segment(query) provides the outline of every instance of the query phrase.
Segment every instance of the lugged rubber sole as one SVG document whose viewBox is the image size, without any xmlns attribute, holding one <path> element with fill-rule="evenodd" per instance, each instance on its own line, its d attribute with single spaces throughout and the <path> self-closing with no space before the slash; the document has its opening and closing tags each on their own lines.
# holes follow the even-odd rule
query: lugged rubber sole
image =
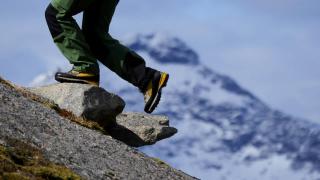
<svg viewBox="0 0 320 180">
<path fill-rule="evenodd" d="M 61 83 L 77 83 L 84 84 L 88 84 L 96 86 L 99 86 L 99 82 L 91 81 L 86 80 L 78 79 L 63 77 L 55 77 L 56 80 Z"/>
<path fill-rule="evenodd" d="M 154 97 L 149 98 L 152 99 L 151 103 L 147 103 L 150 104 L 149 106 L 147 105 L 144 110 L 148 113 L 152 113 L 155 109 L 159 103 L 161 98 L 162 91 L 162 87 L 163 88 L 167 86 L 167 83 L 169 79 L 169 74 L 165 73 L 165 75 L 163 76 L 161 76 L 159 83 L 160 84 L 158 88 L 157 92 L 154 96 Z"/>
</svg>

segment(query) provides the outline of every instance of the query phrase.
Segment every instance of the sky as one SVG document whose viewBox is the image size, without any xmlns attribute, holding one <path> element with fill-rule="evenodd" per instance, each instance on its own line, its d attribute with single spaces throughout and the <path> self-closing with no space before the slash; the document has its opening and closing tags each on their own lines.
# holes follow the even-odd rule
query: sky
<svg viewBox="0 0 320 180">
<path fill-rule="evenodd" d="M 320 20 L 319 1 L 315 0 L 304 1 L 300 0 L 249 0 L 235 1 L 213 0 L 163 0 L 159 1 L 147 0 L 132 1 L 128 0 L 121 0 L 119 4 L 111 25 L 110 33 L 121 41 L 127 36 L 138 33 L 145 33 L 160 32 L 169 34 L 180 38 L 199 53 L 202 62 L 217 72 L 231 76 L 243 87 L 247 89 L 272 107 L 298 117 L 307 118 L 320 124 L 320 43 Z M 27 1 L 15 0 L 2 0 L 0 11 L 0 76 L 22 85 L 28 84 L 36 75 L 66 64 L 66 61 L 52 42 L 44 17 L 44 11 L 50 1 L 42 0 Z"/>
</svg>

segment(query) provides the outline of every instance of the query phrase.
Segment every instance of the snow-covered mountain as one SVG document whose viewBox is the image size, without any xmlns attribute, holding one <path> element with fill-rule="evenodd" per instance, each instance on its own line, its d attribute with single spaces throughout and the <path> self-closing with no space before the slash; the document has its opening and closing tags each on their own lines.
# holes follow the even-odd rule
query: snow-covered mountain
<svg viewBox="0 0 320 180">
<path fill-rule="evenodd" d="M 174 127 L 178 128 L 179 132 L 176 136 L 152 146 L 140 149 L 149 155 L 159 157 L 175 167 L 183 170 L 192 175 L 202 179 L 229 180 L 282 180 L 286 179 L 295 180 L 313 180 L 320 179 L 320 125 L 302 119 L 298 119 L 271 108 L 250 92 L 240 86 L 231 78 L 216 72 L 202 64 L 198 54 L 182 41 L 162 34 L 152 34 L 148 35 L 137 35 L 127 40 L 126 44 L 136 51 L 146 59 L 148 66 L 167 72 L 171 75 L 168 85 L 164 90 L 161 103 L 155 113 L 168 115 Z M 124 98 L 127 104 L 126 110 L 135 111 L 143 111 L 143 98 L 136 88 L 125 82 L 109 71 L 103 70 L 101 74 L 103 87 L 118 94 Z M 40 75 L 31 83 L 32 86 L 45 84 L 53 82 L 53 72 Z"/>
</svg>

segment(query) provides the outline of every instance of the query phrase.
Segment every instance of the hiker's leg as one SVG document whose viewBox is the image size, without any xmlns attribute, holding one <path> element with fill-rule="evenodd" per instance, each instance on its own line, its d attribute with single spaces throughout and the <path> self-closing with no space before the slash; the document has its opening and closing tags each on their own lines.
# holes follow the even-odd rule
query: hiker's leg
<svg viewBox="0 0 320 180">
<path fill-rule="evenodd" d="M 96 73 L 99 73 L 99 68 L 96 59 L 91 52 L 89 46 L 86 42 L 82 32 L 79 27 L 75 20 L 72 16 L 82 11 L 95 0 L 52 0 L 51 4 L 47 8 L 45 13 L 48 26 L 54 41 L 65 57 L 74 65 L 74 69 L 78 71 L 88 71 Z"/>
<path fill-rule="evenodd" d="M 117 74 L 121 77 L 140 89 L 142 92 L 146 87 L 148 82 L 153 75 L 156 70 L 146 67 L 144 59 L 128 48 L 124 45 L 120 44 L 118 40 L 112 38 L 109 33 L 109 26 L 116 7 L 118 3 L 118 0 L 100 0 L 93 3 L 90 7 L 84 11 L 83 24 L 83 30 L 86 40 L 90 46 L 91 50 L 99 61 L 100 61 L 106 66 Z"/>
</svg>

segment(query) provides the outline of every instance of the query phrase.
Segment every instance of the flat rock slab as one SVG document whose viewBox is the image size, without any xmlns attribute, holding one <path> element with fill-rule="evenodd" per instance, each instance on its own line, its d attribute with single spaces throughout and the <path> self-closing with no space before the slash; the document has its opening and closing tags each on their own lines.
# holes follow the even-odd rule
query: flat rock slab
<svg viewBox="0 0 320 180">
<path fill-rule="evenodd" d="M 34 93 L 38 95 L 42 96 L 51 100 L 58 104 L 60 108 L 68 110 L 75 114 L 76 116 L 95 121 L 110 121 L 114 120 L 116 116 L 122 112 L 125 106 L 125 102 L 118 96 L 114 94 L 108 92 L 102 88 L 91 85 L 86 84 L 68 83 L 58 83 L 50 85 L 41 87 L 31 88 L 29 90 Z"/>
<path fill-rule="evenodd" d="M 168 117 L 164 116 L 156 115 L 151 115 L 139 113 L 123 113 L 118 115 L 116 119 L 116 125 L 109 129 L 108 128 L 108 133 L 113 137 L 124 142 L 129 145 L 136 147 L 155 144 L 156 142 L 161 140 L 172 136 L 177 133 L 177 129 L 169 126 L 169 121 Z"/>
</svg>

